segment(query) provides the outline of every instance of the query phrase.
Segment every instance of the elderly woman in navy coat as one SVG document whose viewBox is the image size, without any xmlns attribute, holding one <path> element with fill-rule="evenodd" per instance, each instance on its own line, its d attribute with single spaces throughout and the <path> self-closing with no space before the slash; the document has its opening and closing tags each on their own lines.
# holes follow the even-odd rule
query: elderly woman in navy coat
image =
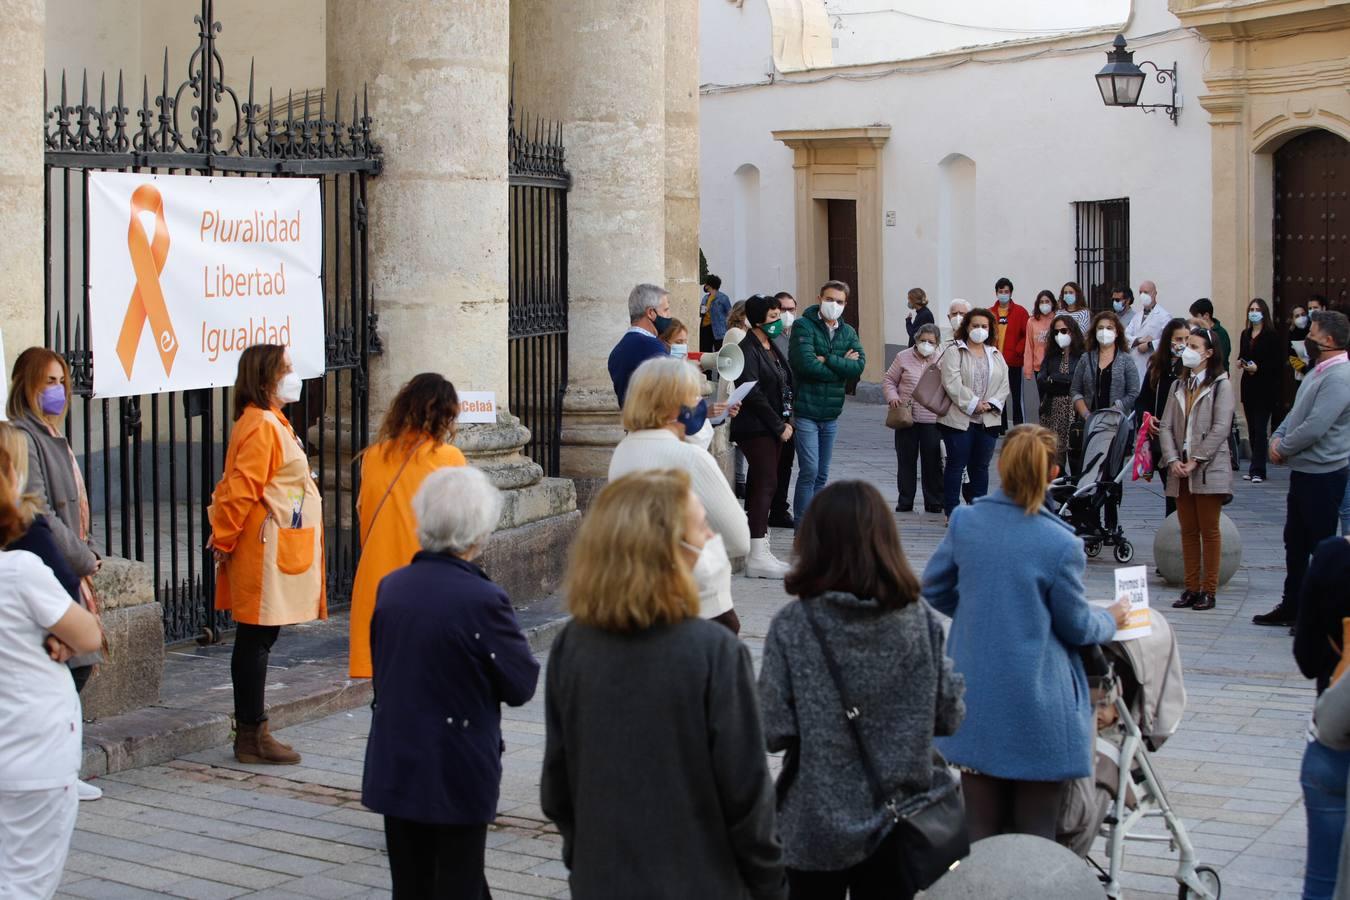
<svg viewBox="0 0 1350 900">
<path fill-rule="evenodd" d="M 427 477 L 413 502 L 422 549 L 409 564 L 380 581 L 371 629 L 374 699 L 363 781 L 363 804 L 383 816 L 395 898 L 490 897 L 484 873 L 486 828 L 496 817 L 502 769 L 500 705 L 523 706 L 535 693 L 539 667 L 517 622 L 508 596 L 471 561 L 482 550 L 500 515 L 503 499 L 480 469 L 467 467 L 440 469 Z"/>
<path fill-rule="evenodd" d="M 1042 426 L 1022 425 L 1009 432 L 999 462 L 1001 489 L 953 514 L 947 534 L 924 571 L 923 595 L 936 610 L 953 617 L 947 650 L 966 681 L 966 719 L 955 735 L 937 741 L 950 762 L 960 768 L 971 841 L 1003 833 L 1028 833 L 1054 840 L 1062 793 L 1068 781 L 1092 774 L 1093 710 L 1078 648 L 1109 641 L 1129 610 L 1127 599 L 1107 609 L 1090 606 L 1084 592 L 1085 552 L 1074 531 L 1043 507 L 1045 492 L 1057 469 L 1058 439 Z"/>
</svg>

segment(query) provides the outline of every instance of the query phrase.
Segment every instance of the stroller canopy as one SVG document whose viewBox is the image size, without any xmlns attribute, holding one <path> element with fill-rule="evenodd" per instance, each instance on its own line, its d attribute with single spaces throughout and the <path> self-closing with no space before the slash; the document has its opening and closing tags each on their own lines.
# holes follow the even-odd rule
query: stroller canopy
<svg viewBox="0 0 1350 900">
<path fill-rule="evenodd" d="M 1177 729 L 1184 713 L 1186 698 L 1179 648 L 1171 626 L 1157 609 L 1153 607 L 1150 611 L 1152 633 L 1146 637 L 1113 643 L 1104 648 L 1122 682 L 1123 697 L 1151 750 L 1157 750 Z"/>
</svg>

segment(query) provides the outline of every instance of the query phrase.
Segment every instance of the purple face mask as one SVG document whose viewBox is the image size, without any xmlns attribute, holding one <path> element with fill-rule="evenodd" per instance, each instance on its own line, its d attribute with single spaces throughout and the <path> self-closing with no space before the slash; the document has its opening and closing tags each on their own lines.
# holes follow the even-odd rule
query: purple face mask
<svg viewBox="0 0 1350 900">
<path fill-rule="evenodd" d="M 40 394 L 40 405 L 44 414 L 51 416 L 59 415 L 64 411 L 66 404 L 66 394 L 64 386 L 57 384 L 47 386 Z"/>
</svg>

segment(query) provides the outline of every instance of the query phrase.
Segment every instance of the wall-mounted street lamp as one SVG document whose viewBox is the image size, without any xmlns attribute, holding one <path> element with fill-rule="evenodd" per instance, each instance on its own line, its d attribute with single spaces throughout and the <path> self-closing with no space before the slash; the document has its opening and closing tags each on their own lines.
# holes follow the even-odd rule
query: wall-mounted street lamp
<svg viewBox="0 0 1350 900">
<path fill-rule="evenodd" d="M 1133 60 L 1134 53 L 1126 49 L 1126 38 L 1119 33 L 1113 41 L 1113 50 L 1107 53 L 1108 62 L 1095 77 L 1104 102 L 1108 106 L 1138 107 L 1149 111 L 1157 109 L 1164 110 L 1175 126 L 1178 122 L 1180 107 L 1177 91 L 1177 74 L 1176 63 L 1169 69 L 1161 68 L 1151 61 L 1143 61 L 1137 65 Z M 1154 71 L 1154 78 L 1160 85 L 1171 81 L 1172 95 L 1171 104 L 1140 104 L 1138 101 L 1147 77 L 1141 66 L 1151 66 Z"/>
</svg>

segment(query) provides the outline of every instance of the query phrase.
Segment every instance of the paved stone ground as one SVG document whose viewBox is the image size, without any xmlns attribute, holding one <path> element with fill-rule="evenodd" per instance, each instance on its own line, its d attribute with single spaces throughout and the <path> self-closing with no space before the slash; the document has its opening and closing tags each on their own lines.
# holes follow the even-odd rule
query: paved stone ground
<svg viewBox="0 0 1350 900">
<path fill-rule="evenodd" d="M 224 746 L 172 762 L 98 779 L 106 799 L 82 806 L 61 895 L 68 897 L 387 897 L 389 884 L 380 819 L 359 804 L 360 771 L 369 719 L 365 709 L 340 713 L 280 732 L 304 754 L 303 766 L 279 769 L 239 766 Z M 1263 486 L 1239 483 L 1237 500 L 1226 510 L 1244 534 L 1246 559 L 1213 612 L 1171 615 L 1181 642 L 1190 700 L 1185 723 L 1155 758 L 1172 800 L 1182 813 L 1204 861 L 1221 869 L 1225 898 L 1296 898 L 1301 886 L 1305 838 L 1297 777 L 1305 722 L 1314 694 L 1293 666 L 1286 631 L 1253 627 L 1249 617 L 1270 607 L 1282 579 L 1283 472 Z M 488 867 L 495 898 L 567 896 L 566 871 L 559 859 L 559 839 L 538 808 L 537 784 L 544 734 L 541 697 L 523 708 L 504 712 L 506 755 L 500 820 L 489 835 Z M 894 499 L 894 459 L 880 407 L 851 403 L 841 424 L 833 476 L 869 479 Z M 1167 846 L 1137 845 L 1130 848 L 1127 897 L 1154 900 L 1177 896 Z M 786 602 L 780 586 L 737 578 L 735 589 L 746 642 L 758 654 L 772 614 Z M 1131 485 L 1121 519 L 1138 545 L 1137 562 L 1152 565 L 1152 530 L 1161 518 L 1162 500 L 1153 486 Z M 944 533 L 940 516 L 899 515 L 902 538 L 914 568 L 920 569 Z M 1113 562 L 1090 562 L 1088 584 L 1094 597 L 1109 599 Z M 1154 603 L 1169 603 L 1174 593 L 1155 580 Z M 786 556 L 791 535 L 775 531 L 774 546 Z"/>
</svg>

